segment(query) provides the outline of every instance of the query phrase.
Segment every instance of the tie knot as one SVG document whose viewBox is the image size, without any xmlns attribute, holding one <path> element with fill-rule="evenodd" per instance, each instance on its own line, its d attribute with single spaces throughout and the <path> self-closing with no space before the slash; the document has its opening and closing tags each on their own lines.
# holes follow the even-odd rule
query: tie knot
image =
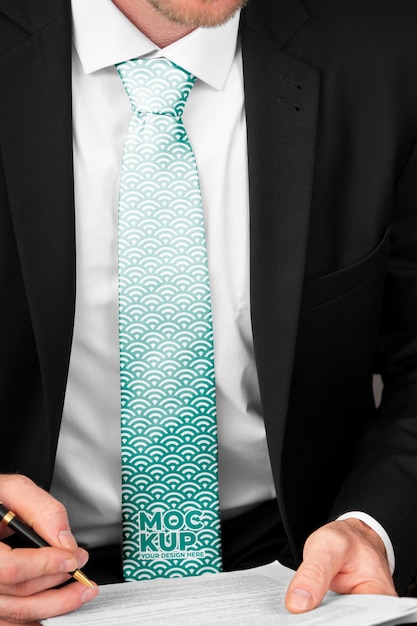
<svg viewBox="0 0 417 626">
<path fill-rule="evenodd" d="M 157 58 L 153 59 L 139 59 L 131 60 L 117 64 L 116 66 L 130 100 L 132 107 L 135 112 L 166 114 L 181 118 L 186 101 L 195 81 L 195 76 L 165 58 Z"/>
</svg>

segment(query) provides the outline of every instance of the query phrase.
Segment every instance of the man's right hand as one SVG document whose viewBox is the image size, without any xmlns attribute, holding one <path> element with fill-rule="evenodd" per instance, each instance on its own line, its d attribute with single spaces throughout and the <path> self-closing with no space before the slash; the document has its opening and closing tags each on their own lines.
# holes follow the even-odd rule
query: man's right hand
<svg viewBox="0 0 417 626">
<path fill-rule="evenodd" d="M 84 566 L 88 559 L 88 553 L 79 547 L 71 532 L 65 508 L 49 494 L 35 485 L 30 479 L 20 475 L 0 475 L 0 501 L 30 526 L 53 547 L 12 549 L 0 541 L 0 626 L 19 623 L 34 624 L 38 620 L 73 611 L 98 595 L 98 587 L 88 588 L 80 582 L 74 582 L 58 589 L 54 588 L 70 579 L 69 573 Z M 0 540 L 12 533 L 6 526 L 0 523 Z"/>
</svg>

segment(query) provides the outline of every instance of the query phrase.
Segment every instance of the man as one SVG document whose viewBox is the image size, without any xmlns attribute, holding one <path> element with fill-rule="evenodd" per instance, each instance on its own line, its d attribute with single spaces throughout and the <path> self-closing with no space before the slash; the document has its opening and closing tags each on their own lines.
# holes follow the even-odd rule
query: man
<svg viewBox="0 0 417 626">
<path fill-rule="evenodd" d="M 218 246 L 223 261 L 226 249 L 240 255 L 244 287 L 245 257 L 250 263 L 250 312 L 231 306 L 241 335 L 237 342 L 248 358 L 239 374 L 246 410 L 236 418 L 251 421 L 245 462 L 236 470 L 221 445 L 234 440 L 228 430 L 233 408 L 219 412 L 220 484 L 225 552 L 228 567 L 249 565 L 246 546 L 237 545 L 238 557 L 230 556 L 232 540 L 272 527 L 271 549 L 254 534 L 255 565 L 268 555 L 299 567 L 287 594 L 287 607 L 295 613 L 316 607 L 328 588 L 344 593 L 408 593 L 417 572 L 417 539 L 414 531 L 417 512 L 416 313 L 416 185 L 417 87 L 415 82 L 417 7 L 413 1 L 251 0 L 245 8 L 239 0 L 118 0 L 113 2 L 73 3 L 75 49 L 71 66 L 71 8 L 69 0 L 0 0 L 0 69 L 3 88 L 0 100 L 0 245 L 1 331 L 0 382 L 3 447 L 0 499 L 41 533 L 54 548 L 13 550 L 1 544 L 0 615 L 5 622 L 27 622 L 74 609 L 97 594 L 77 583 L 53 590 L 76 567 L 83 567 L 87 558 L 71 533 L 65 509 L 37 483 L 67 503 L 72 525 L 86 521 L 75 533 L 79 542 L 92 547 L 100 529 L 83 510 L 91 494 L 99 499 L 103 487 L 110 501 L 117 500 L 100 470 L 96 487 L 96 461 L 104 471 L 108 436 L 77 437 L 75 428 L 89 428 L 82 397 L 92 401 L 92 422 L 101 416 L 101 401 L 117 396 L 82 361 L 92 352 L 94 366 L 109 362 L 108 380 L 117 364 L 102 340 L 95 352 L 96 323 L 83 333 L 83 325 L 98 302 L 99 316 L 106 307 L 98 293 L 88 305 L 97 267 L 99 277 L 106 273 L 106 252 L 95 265 L 96 253 L 88 255 L 93 228 L 84 228 L 100 184 L 89 186 L 96 174 L 106 187 L 108 158 L 99 145 L 89 159 L 89 127 L 101 123 L 89 96 L 95 89 L 106 96 L 95 105 L 101 110 L 112 106 L 127 117 L 127 104 L 115 84 L 114 58 L 85 67 L 82 29 L 109 44 L 146 35 L 146 55 L 159 47 L 181 55 L 173 46 L 209 36 L 210 62 L 222 66 L 210 38 L 218 29 L 194 30 L 198 26 L 230 28 L 240 20 L 229 72 L 215 89 L 197 83 L 194 104 L 210 99 L 215 111 L 207 128 L 214 133 L 232 76 L 236 78 L 231 109 L 243 74 L 244 109 L 229 143 L 239 176 L 233 176 L 229 158 L 198 148 L 205 143 L 199 105 L 186 112 L 194 132 L 204 205 L 206 188 L 220 192 L 226 237 Z M 212 241 L 223 232 L 207 210 L 209 263 L 214 295 L 226 272 L 225 263 L 216 268 Z M 215 338 L 220 406 L 223 392 L 223 369 L 233 368 L 219 356 L 226 340 L 218 323 Z M 376 366 L 383 375 L 384 389 L 381 407 L 375 410 L 371 379 Z M 106 511 L 103 548 L 118 531 L 112 503 Z M 254 466 L 262 476 L 247 498 L 240 474 Z M 110 32 L 104 33 L 100 16 L 111 11 Z M 80 465 L 87 449 L 91 455 L 87 475 Z M 212 186 L 211 167 L 222 180 Z M 89 20 L 76 20 L 78 12 L 88 11 Z M 244 184 L 247 147 L 249 184 Z M 76 225 L 74 221 L 73 156 L 74 160 Z M 235 146 L 244 129 L 243 151 Z M 264 423 L 271 467 L 264 446 Z M 99 125 L 93 132 L 94 141 L 100 141 Z M 77 248 L 77 282 L 75 286 L 75 244 Z M 226 172 L 215 170 L 218 157 Z M 234 393 L 222 406 L 233 406 Z M 246 223 L 246 195 L 251 209 Z M 234 479 L 240 500 L 234 502 Z M 75 440 L 75 457 L 67 456 Z M 277 498 L 279 515 L 270 506 Z M 232 243 L 237 228 L 239 247 Z"/>
</svg>

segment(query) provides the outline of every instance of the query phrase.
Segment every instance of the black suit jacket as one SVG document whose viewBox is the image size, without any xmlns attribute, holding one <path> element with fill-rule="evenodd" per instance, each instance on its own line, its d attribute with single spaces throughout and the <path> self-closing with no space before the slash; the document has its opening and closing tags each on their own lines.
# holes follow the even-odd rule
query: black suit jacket
<svg viewBox="0 0 417 626">
<path fill-rule="evenodd" d="M 395 577 L 400 593 L 405 593 L 417 570 L 417 154 L 417 2 L 405 0 L 251 0 L 241 19 L 250 172 L 251 296 L 254 341 L 269 448 L 282 517 L 293 552 L 300 559 L 303 541 L 312 530 L 341 512 L 359 509 L 373 515 L 386 529 L 393 541 L 397 562 Z M 47 488 L 50 484 L 63 404 L 71 343 L 75 295 L 75 247 L 72 161 L 71 88 L 71 21 L 69 0 L 0 0 L 0 392 L 2 471 L 24 472 Z M 380 369 L 385 382 L 382 406 L 376 411 L 371 387 L 374 369 Z"/>
</svg>

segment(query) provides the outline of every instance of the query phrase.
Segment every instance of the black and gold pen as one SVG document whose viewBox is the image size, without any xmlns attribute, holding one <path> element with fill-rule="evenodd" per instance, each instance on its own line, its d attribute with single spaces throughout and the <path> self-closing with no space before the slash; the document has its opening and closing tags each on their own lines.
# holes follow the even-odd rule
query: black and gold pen
<svg viewBox="0 0 417 626">
<path fill-rule="evenodd" d="M 41 547 L 52 547 L 47 542 L 38 535 L 35 531 L 16 516 L 16 514 L 9 510 L 0 502 L 0 521 L 14 531 L 19 536 L 27 542 L 30 546 L 38 548 Z M 69 573 L 73 578 L 82 583 L 88 587 L 94 587 L 94 584 L 79 568 L 74 571 Z"/>
</svg>

